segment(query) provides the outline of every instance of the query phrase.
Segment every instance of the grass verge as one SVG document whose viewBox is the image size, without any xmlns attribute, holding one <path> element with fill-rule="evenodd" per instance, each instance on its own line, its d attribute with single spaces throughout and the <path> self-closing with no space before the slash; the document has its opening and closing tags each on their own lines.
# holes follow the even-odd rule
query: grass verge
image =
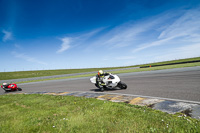
<svg viewBox="0 0 200 133">
<path fill-rule="evenodd" d="M 169 69 L 178 68 L 189 67 L 200 66 L 200 62 L 196 63 L 191 63 L 183 64 L 173 65 L 165 66 L 153 67 L 145 68 L 131 69 L 127 70 L 115 71 L 110 72 L 112 73 L 118 74 L 123 73 L 138 72 L 145 71 L 151 71 L 158 70 Z M 67 79 L 74 78 L 87 77 L 91 76 L 91 77 L 96 75 L 94 74 L 85 74 L 83 75 L 70 76 L 66 77 L 53 78 L 47 79 L 42 79 L 29 81 L 15 82 L 18 83 L 22 83 L 37 82 L 43 81 L 54 80 Z"/>
<path fill-rule="evenodd" d="M 46 76 L 58 75 L 65 74 L 69 74 L 78 73 L 89 72 L 98 71 L 99 69 L 108 70 L 124 68 L 135 67 L 143 66 L 158 65 L 166 64 L 170 63 L 174 63 L 190 61 L 195 61 L 200 60 L 200 57 L 195 57 L 197 58 L 192 58 L 184 59 L 169 61 L 155 63 L 140 65 L 131 66 L 123 67 L 118 67 L 102 68 L 96 68 L 80 69 L 68 69 L 52 70 L 48 70 L 32 71 L 27 71 L 11 72 L 0 72 L 0 80 L 18 79 L 25 78 L 39 77 Z M 192 62 L 191 64 L 193 64 Z"/>
<path fill-rule="evenodd" d="M 67 69 L 53 70 L 49 70 L 33 71 L 28 71 L 12 72 L 0 72 L 0 80 L 19 79 L 24 78 L 40 77 L 47 76 L 59 75 L 66 74 L 82 73 L 87 72 L 89 72 L 97 71 L 101 68 L 89 68 L 87 69 Z M 116 69 L 123 68 L 121 67 L 115 67 L 113 68 L 104 68 L 104 70 L 107 70 Z"/>
<path fill-rule="evenodd" d="M 175 60 L 160 62 L 152 63 L 148 64 L 140 65 L 140 67 L 150 66 L 150 65 L 154 66 L 161 65 L 170 64 L 177 63 L 181 63 L 185 64 L 182 62 L 188 62 L 195 61 L 199 61 L 200 59 L 200 57 L 196 57 L 194 58 L 190 58 Z"/>
<path fill-rule="evenodd" d="M 119 71 L 112 71 L 115 73 L 125 73 L 134 72 L 149 71 L 161 70 L 166 69 L 181 68 L 187 67 L 191 67 L 200 66 L 200 62 L 196 63 L 190 63 L 184 64 L 172 65 L 162 66 L 154 67 L 144 68 L 134 69 Z"/>
<path fill-rule="evenodd" d="M 82 132 L 92 133 L 101 132 L 160 132 L 158 133 L 167 132 L 200 132 L 200 121 L 189 117 L 185 117 L 179 114 L 173 115 L 150 109 L 150 108 L 131 105 L 123 103 L 114 103 L 107 101 L 103 101 L 91 98 L 78 97 L 66 96 L 58 96 L 46 95 L 32 94 L 28 95 L 22 94 L 16 95 L 0 95 L 0 111 L 1 109 L 0 118 L 0 132 L 3 133 L 13 132 L 17 133 L 38 132 Z"/>
</svg>

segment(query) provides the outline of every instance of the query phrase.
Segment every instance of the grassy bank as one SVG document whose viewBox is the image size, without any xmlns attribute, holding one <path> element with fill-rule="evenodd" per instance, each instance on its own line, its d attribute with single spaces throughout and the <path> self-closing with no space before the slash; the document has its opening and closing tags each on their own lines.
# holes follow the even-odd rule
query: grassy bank
<svg viewBox="0 0 200 133">
<path fill-rule="evenodd" d="M 24 78 L 38 77 L 47 76 L 57 75 L 66 74 L 80 73 L 87 72 L 89 72 L 97 71 L 101 68 L 89 68 L 87 69 L 69 69 L 53 70 L 49 70 L 33 71 L 28 71 L 12 72 L 0 72 L 0 80 L 19 79 Z M 200 60 L 200 57 L 196 57 L 196 58 L 183 59 L 179 60 L 169 61 L 155 63 L 140 65 L 133 66 L 121 67 L 104 68 L 101 69 L 105 70 L 109 70 L 122 68 L 137 67 L 142 66 L 159 65 L 170 63 L 181 62 L 189 61 L 193 61 Z M 189 64 L 193 64 L 197 65 L 194 63 L 187 63 Z M 146 69 L 142 69 L 138 71 L 145 70 Z M 156 70 L 158 68 L 157 66 Z M 169 67 L 170 69 L 170 64 Z M 161 67 L 164 68 L 166 67 Z"/>
<path fill-rule="evenodd" d="M 114 71 L 110 72 L 113 73 L 117 74 L 124 73 L 136 72 L 147 71 L 151 71 L 158 70 L 169 69 L 178 68 L 189 67 L 200 66 L 200 62 L 198 63 L 194 63 L 182 64 L 174 65 L 164 66 L 156 67 L 146 68 L 132 69 L 128 70 Z M 71 76 L 65 77 L 54 78 L 46 79 L 42 79 L 29 81 L 15 82 L 18 83 L 24 83 L 33 82 L 37 82 L 51 80 L 69 79 L 72 78 L 88 77 L 91 76 L 91 77 L 95 75 L 96 74 L 86 74 L 82 75 Z"/>
<path fill-rule="evenodd" d="M 200 62 L 196 63 L 192 63 L 182 64 L 172 65 L 164 66 L 152 67 L 146 68 L 134 69 L 119 71 L 112 71 L 115 73 L 125 73 L 136 72 L 147 71 L 151 71 L 160 70 L 167 69 L 180 68 L 189 67 L 200 66 Z"/>
<path fill-rule="evenodd" d="M 168 61 L 160 62 L 145 64 L 139 66 L 141 67 L 148 66 L 152 65 L 151 66 L 163 65 L 167 64 L 180 63 L 185 62 L 198 61 L 200 60 L 200 57 L 194 57 L 196 58 L 191 58 L 183 59 Z"/>
<path fill-rule="evenodd" d="M 0 95 L 0 111 L 1 109 L 0 118 L 0 132 L 3 133 L 13 132 L 17 133 L 38 132 L 85 132 L 89 133 L 104 132 L 157 132 L 188 132 L 186 133 L 195 132 L 200 132 L 200 121 L 187 117 L 180 115 L 171 115 L 160 111 L 156 111 L 146 107 L 135 106 L 122 103 L 114 103 L 106 101 L 101 101 L 96 99 L 80 97 L 63 96 L 59 96 L 41 95 L 35 94 L 29 95 L 20 94 L 16 95 Z"/>
<path fill-rule="evenodd" d="M 67 69 L 53 70 L 49 70 L 33 71 L 28 71 L 12 72 L 0 72 L 0 80 L 19 79 L 24 78 L 40 77 L 45 76 L 59 75 L 66 74 L 80 73 L 87 72 L 97 71 L 100 69 L 98 68 L 89 68 L 87 69 Z M 104 70 L 117 69 L 121 67 L 116 67 L 114 68 L 104 68 Z"/>
</svg>

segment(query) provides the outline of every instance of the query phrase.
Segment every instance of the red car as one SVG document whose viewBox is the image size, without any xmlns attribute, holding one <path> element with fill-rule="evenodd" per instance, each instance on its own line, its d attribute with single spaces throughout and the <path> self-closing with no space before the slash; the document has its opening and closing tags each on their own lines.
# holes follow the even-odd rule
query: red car
<svg viewBox="0 0 200 133">
<path fill-rule="evenodd" d="M 17 84 L 13 83 L 9 84 L 7 83 L 3 83 L 3 85 L 1 85 L 1 88 L 5 90 L 5 92 L 14 91 L 18 91 L 16 90 L 21 91 L 22 91 L 22 89 L 17 87 Z"/>
</svg>

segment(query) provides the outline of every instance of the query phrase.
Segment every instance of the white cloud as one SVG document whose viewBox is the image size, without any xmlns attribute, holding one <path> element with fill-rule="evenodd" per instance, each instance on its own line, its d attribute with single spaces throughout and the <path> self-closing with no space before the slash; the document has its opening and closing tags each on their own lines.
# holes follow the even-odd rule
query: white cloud
<svg viewBox="0 0 200 133">
<path fill-rule="evenodd" d="M 61 53 L 69 49 L 70 48 L 78 46 L 85 43 L 85 41 L 87 41 L 92 37 L 98 33 L 105 28 L 98 28 L 100 29 L 96 29 L 87 33 L 80 34 L 76 35 L 73 35 L 73 37 L 67 37 L 61 38 L 62 44 L 61 43 L 61 47 L 58 51 L 57 49 L 57 53 Z"/>
<path fill-rule="evenodd" d="M 25 60 L 29 62 L 35 63 L 43 65 L 47 65 L 48 64 L 44 62 L 36 59 L 32 57 L 30 57 L 24 54 L 20 54 L 16 52 L 12 52 L 13 55 L 17 58 L 19 58 Z"/>
<path fill-rule="evenodd" d="M 65 37 L 61 39 L 62 42 L 61 47 L 57 52 L 57 53 L 61 53 L 69 49 L 70 48 L 71 38 Z"/>
<path fill-rule="evenodd" d="M 5 42 L 9 40 L 12 40 L 12 32 L 10 32 L 5 30 L 1 31 L 4 33 L 3 40 Z"/>
<path fill-rule="evenodd" d="M 154 38 L 154 41 L 151 41 L 147 43 L 143 43 L 133 50 L 131 51 L 134 53 L 153 47 L 163 45 L 167 45 L 170 47 L 172 46 L 169 46 L 176 43 L 176 45 L 191 45 L 191 44 L 200 42 L 200 10 L 198 9 L 193 9 L 195 10 L 191 10 L 185 11 L 185 13 L 176 19 L 175 19 L 173 23 L 167 26 L 163 30 L 157 38 Z"/>
<path fill-rule="evenodd" d="M 157 46 L 168 43 L 170 43 L 168 42 L 174 39 L 172 36 L 171 38 L 167 38 L 155 41 L 148 43 L 143 44 L 141 45 L 137 48 L 131 51 L 134 53 L 135 53 L 142 50 L 152 47 Z"/>
<path fill-rule="evenodd" d="M 190 10 L 186 11 L 183 15 L 176 20 L 160 34 L 158 38 L 160 39 L 164 38 L 175 37 L 188 36 L 198 33 L 199 35 L 200 31 L 200 9 L 193 9 L 195 10 Z"/>
<path fill-rule="evenodd" d="M 140 33 L 144 31 L 144 29 L 140 28 L 137 27 L 137 26 L 129 24 L 125 24 L 123 25 L 118 27 L 112 30 L 108 33 L 102 38 L 101 39 L 103 40 L 102 44 L 111 47 L 109 46 L 117 48 L 124 47 L 125 47 L 131 44 L 131 42 L 133 42 L 136 38 L 137 40 L 136 36 Z"/>
<path fill-rule="evenodd" d="M 100 39 L 95 42 L 96 45 L 101 45 L 106 46 L 110 48 L 122 48 L 131 45 L 133 45 L 136 40 L 138 39 L 137 36 L 141 33 L 143 32 L 150 27 L 151 24 L 143 25 L 141 27 L 137 24 L 135 25 L 131 23 L 127 23 L 122 25 L 121 25 L 111 30 L 107 33 L 99 38 Z M 142 27 L 144 28 L 141 28 Z"/>
<path fill-rule="evenodd" d="M 103 46 L 107 47 L 111 49 L 116 48 L 122 48 L 130 46 L 136 46 L 142 42 L 146 41 L 145 40 L 145 38 L 149 37 L 152 35 L 151 31 L 153 31 L 160 26 L 160 25 L 168 20 L 168 19 L 173 18 L 179 15 L 180 14 L 170 14 L 169 16 L 169 12 L 161 14 L 160 14 L 156 16 L 138 21 L 131 21 L 118 26 L 110 30 L 106 33 L 104 35 L 100 36 L 98 40 L 96 40 L 95 44 L 98 46 Z M 146 33 L 146 32 L 150 32 L 151 33 Z M 93 46 L 95 45 L 93 44 L 92 44 Z M 149 35 L 146 35 L 147 34 Z"/>
<path fill-rule="evenodd" d="M 97 29 L 96 29 L 87 33 L 84 33 L 80 35 L 77 35 L 75 38 L 82 41 L 85 41 L 89 39 L 97 34 L 103 30 L 105 28 L 99 28 Z"/>
</svg>

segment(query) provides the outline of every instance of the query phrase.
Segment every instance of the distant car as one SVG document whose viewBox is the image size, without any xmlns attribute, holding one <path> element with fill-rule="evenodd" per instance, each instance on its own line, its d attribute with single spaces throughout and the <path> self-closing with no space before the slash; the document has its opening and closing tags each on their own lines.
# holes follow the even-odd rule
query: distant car
<svg viewBox="0 0 200 133">
<path fill-rule="evenodd" d="M 1 85 L 1 88 L 5 90 L 5 92 L 14 91 L 22 91 L 22 89 L 17 87 L 17 84 L 13 83 L 9 84 L 7 83 L 3 83 L 3 85 Z"/>
</svg>

